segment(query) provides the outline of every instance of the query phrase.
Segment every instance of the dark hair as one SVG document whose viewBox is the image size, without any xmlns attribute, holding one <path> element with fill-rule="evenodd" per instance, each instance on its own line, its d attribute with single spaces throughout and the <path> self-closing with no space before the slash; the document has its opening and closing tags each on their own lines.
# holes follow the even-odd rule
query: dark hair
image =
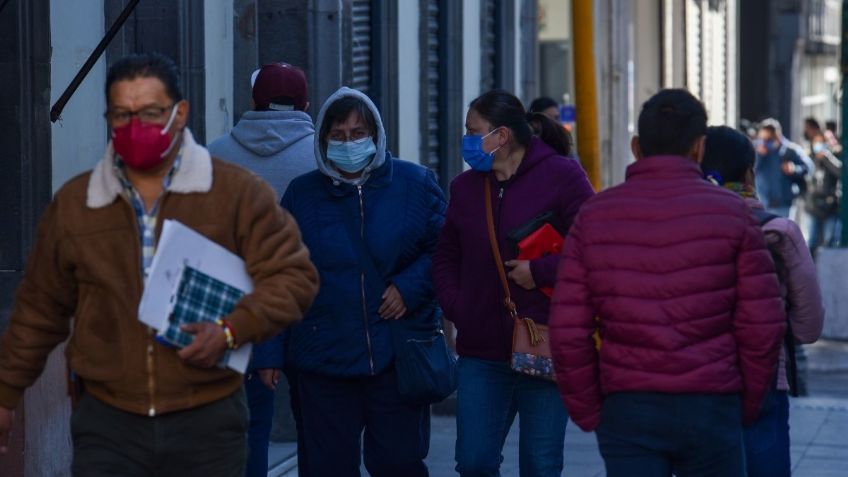
<svg viewBox="0 0 848 477">
<path fill-rule="evenodd" d="M 815 118 L 811 117 L 807 117 L 804 121 L 805 125 L 813 129 L 817 130 L 821 130 L 821 126 L 820 124 Z"/>
<path fill-rule="evenodd" d="M 107 104 L 109 100 L 109 94 L 112 86 L 115 82 L 135 79 L 139 77 L 150 77 L 159 79 L 164 85 L 168 96 L 176 103 L 183 99 L 179 84 L 180 84 L 179 72 L 175 63 L 168 57 L 159 53 L 152 52 L 148 53 L 131 54 L 118 60 L 108 69 L 105 89 Z"/>
<path fill-rule="evenodd" d="M 476 112 L 484 119 L 491 124 L 493 130 L 500 127 L 505 127 L 511 130 L 517 142 L 523 146 L 528 146 L 533 135 L 532 130 L 526 119 L 526 113 L 520 100 L 513 95 L 503 90 L 495 90 L 486 92 L 472 101 L 468 107 Z"/>
<path fill-rule="evenodd" d="M 527 121 L 531 126 L 535 135 L 539 137 L 559 154 L 563 156 L 570 156 L 573 142 L 571 135 L 567 130 L 547 116 L 539 112 L 532 112 L 527 114 Z"/>
<path fill-rule="evenodd" d="M 827 120 L 825 123 L 825 128 L 835 133 L 837 129 L 837 122 L 834 120 Z"/>
<path fill-rule="evenodd" d="M 750 140 L 742 133 L 728 126 L 715 126 L 707 128 L 703 160 L 700 167 L 706 176 L 710 176 L 721 184 L 729 182 L 744 182 L 746 172 L 754 167 L 756 155 L 754 148 Z"/>
<path fill-rule="evenodd" d="M 657 155 L 687 155 L 696 141 L 706 133 L 707 114 L 703 104 L 689 92 L 683 89 L 665 89 L 656 94 L 643 104 L 638 121 L 638 140 L 643 157 Z"/>
<path fill-rule="evenodd" d="M 371 130 L 376 144 L 377 140 L 378 127 L 374 116 L 368 105 L 361 99 L 355 96 L 343 96 L 329 105 L 325 111 L 319 133 L 319 142 L 323 151 L 326 151 L 327 145 L 327 136 L 330 130 L 333 126 L 346 120 L 355 111 Z"/>
<path fill-rule="evenodd" d="M 530 105 L 528 109 L 528 113 L 540 113 L 547 109 L 551 107 L 559 107 L 558 103 L 550 97 L 540 97 L 533 100 Z"/>
</svg>

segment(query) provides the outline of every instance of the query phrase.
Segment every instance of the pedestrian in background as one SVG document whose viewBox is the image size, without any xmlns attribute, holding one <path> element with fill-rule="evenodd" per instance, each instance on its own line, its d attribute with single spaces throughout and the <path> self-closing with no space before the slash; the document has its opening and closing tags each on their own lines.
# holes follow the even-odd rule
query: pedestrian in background
<svg viewBox="0 0 848 477">
<path fill-rule="evenodd" d="M 800 146 L 790 141 L 784 136 L 779 122 L 774 119 L 766 119 L 759 124 L 758 138 L 755 142 L 757 157 L 755 170 L 757 190 L 757 195 L 763 202 L 768 211 L 782 217 L 789 217 L 794 202 L 797 197 L 806 191 L 806 178 L 813 168 L 812 163 Z"/>
<path fill-rule="evenodd" d="M 318 116 L 315 147 L 318 169 L 292 181 L 281 204 L 297 218 L 320 275 L 321 287 L 314 304 L 300 325 L 291 328 L 288 356 L 297 374 L 296 387 L 305 431 L 297 437 L 308 460 L 308 472 L 301 476 L 359 476 L 361 456 L 371 477 L 428 476 L 424 460 L 429 450 L 430 426 L 429 406 L 406 403 L 399 394 L 390 320 L 403 320 L 433 327 L 440 319 L 431 277 L 431 257 L 444 217 L 445 200 L 432 172 L 420 166 L 393 158 L 386 148 L 387 139 L 378 109 L 364 93 L 343 87 L 327 99 Z"/>
<path fill-rule="evenodd" d="M 314 152 L 314 128 L 311 117 L 304 111 L 309 107 L 306 77 L 301 69 L 285 63 L 271 63 L 255 71 L 251 78 L 253 110 L 245 113 L 230 133 L 209 144 L 209 151 L 214 156 L 239 165 L 257 174 L 274 188 L 279 199 L 291 180 L 316 168 Z M 249 451 L 246 477 L 266 476 L 268 471 L 268 450 L 274 412 L 274 394 L 284 365 L 283 334 L 255 345 L 252 358 L 247 371 L 245 386 L 250 412 L 250 427 L 248 435 Z M 296 401 L 292 401 L 297 432 L 301 432 Z M 306 456 L 299 456 L 299 467 L 306 467 Z"/>
<path fill-rule="evenodd" d="M 42 371 L 50 352 L 70 335 L 65 355 L 83 393 L 72 415 L 73 476 L 240 476 L 245 472 L 248 417 L 240 373 L 216 365 L 227 350 L 267 338 L 301 318 L 318 289 L 317 276 L 294 220 L 277 206 L 273 191 L 264 181 L 237 166 L 212 158 L 187 129 L 189 105 L 180 92 L 176 64 L 159 54 L 128 55 L 111 66 L 106 77 L 107 118 L 112 137 L 105 154 L 94 170 L 70 180 L 58 191 L 43 217 L 7 330 L 0 340 L 0 451 L 5 451 L 13 408 Z M 242 258 L 255 287 L 219 323 L 206 322 L 187 325 L 182 330 L 195 336 L 191 344 L 179 350 L 159 343 L 155 332 L 138 320 L 139 304 L 162 224 L 169 219 L 179 221 Z"/>
<path fill-rule="evenodd" d="M 707 128 L 704 157 L 701 167 L 708 179 L 740 195 L 761 225 L 768 247 L 772 254 L 780 281 L 789 325 L 784 345 L 781 349 L 776 383 L 766 397 L 758 418 L 744 429 L 747 473 L 748 477 L 787 477 L 791 476 L 789 421 L 789 406 L 787 393 L 790 389 L 788 376 L 797 371 L 792 362 L 787 369 L 787 346 L 813 343 L 820 337 L 824 319 L 824 309 L 814 262 L 798 225 L 788 219 L 769 215 L 756 197 L 754 179 L 755 150 L 749 140 L 742 134 L 726 126 Z"/>
<path fill-rule="evenodd" d="M 533 100 L 528 108 L 527 112 L 531 114 L 536 113 L 542 114 L 546 116 L 556 123 L 560 125 L 560 111 L 559 104 L 554 100 L 548 97 L 540 97 Z"/>
<path fill-rule="evenodd" d="M 778 280 L 761 232 L 741 198 L 704 180 L 698 164 L 703 156 L 707 117 L 704 106 L 686 90 L 663 90 L 644 103 L 638 122 L 638 134 L 631 143 L 636 162 L 628 167 L 625 183 L 602 192 L 586 202 L 572 225 L 561 263 L 551 311 L 550 335 L 559 389 L 574 422 L 586 432 L 595 430 L 608 477 L 720 475 L 724 477 L 745 476 L 742 423 L 753 423 L 772 385 L 786 323 Z"/>
<path fill-rule="evenodd" d="M 499 476 L 504 442 L 516 415 L 520 415 L 519 465 L 521 477 L 559 476 L 563 468 L 563 446 L 568 414 L 558 396 L 555 383 L 512 371 L 511 364 L 514 319 L 504 306 L 505 296 L 487 233 L 485 182 L 490 183 L 498 248 L 509 270 L 510 294 L 520 313 L 540 324 L 547 324 L 550 300 L 540 289 L 553 285 L 560 256 L 555 254 L 531 260 L 517 260 L 517 250 L 507 245 L 507 235 L 544 213 L 548 213 L 557 231 L 565 237 L 578 208 L 594 193 L 585 173 L 577 161 L 565 158 L 554 149 L 562 143 L 563 129 L 546 117 L 538 119 L 547 123 L 541 137 L 534 137 L 521 102 L 514 95 L 495 89 L 472 101 L 466 117 L 466 135 L 463 140 L 463 158 L 471 169 L 453 179 L 446 221 L 434 258 L 434 278 L 440 304 L 446 316 L 457 328 L 458 367 L 456 469 L 461 476 Z"/>
<path fill-rule="evenodd" d="M 805 205 L 810 218 L 808 237 L 809 248 L 814 257 L 819 246 L 831 247 L 838 247 L 841 236 L 841 229 L 840 210 L 842 162 L 836 156 L 831 145 L 828 141 L 818 122 L 813 118 L 806 118 L 805 123 L 805 136 L 809 145 L 809 153 L 813 160 L 815 167 L 812 173 Z"/>
</svg>

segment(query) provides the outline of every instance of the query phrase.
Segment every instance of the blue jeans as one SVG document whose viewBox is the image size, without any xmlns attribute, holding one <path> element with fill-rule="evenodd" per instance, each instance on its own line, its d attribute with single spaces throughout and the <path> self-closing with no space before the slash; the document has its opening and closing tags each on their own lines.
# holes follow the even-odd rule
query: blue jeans
<svg viewBox="0 0 848 477">
<path fill-rule="evenodd" d="M 481 477 L 500 476 L 499 468 L 503 460 L 502 449 L 516 414 L 520 414 L 519 453 L 520 477 L 552 477 L 562 475 L 564 440 L 568 415 L 554 383 L 512 372 L 508 363 L 461 357 L 458 362 L 456 469 L 462 477 Z"/>
<path fill-rule="evenodd" d="M 752 424 L 744 428 L 744 436 L 748 477 L 787 477 L 791 476 L 789 421 L 789 405 L 786 391 L 773 390 L 767 396 L 758 419 Z"/>
<path fill-rule="evenodd" d="M 248 374 L 244 385 L 247 396 L 250 420 L 248 434 L 248 446 L 249 450 L 245 477 L 266 477 L 268 472 L 268 451 L 274 408 L 274 392 L 269 389 L 261 382 L 258 373 L 253 372 Z"/>
<path fill-rule="evenodd" d="M 600 452 L 604 460 L 608 477 L 670 477 L 673 471 L 677 477 L 745 477 L 745 469 L 740 400 L 739 395 L 699 394 L 672 394 L 645 392 L 628 392 L 608 395 L 603 402 L 600 424 L 596 431 Z"/>
<path fill-rule="evenodd" d="M 834 216 L 826 218 L 818 218 L 811 215 L 808 238 L 808 245 L 811 251 L 815 251 L 819 246 L 834 247 L 838 247 L 841 237 L 841 222 L 838 216 Z"/>
</svg>

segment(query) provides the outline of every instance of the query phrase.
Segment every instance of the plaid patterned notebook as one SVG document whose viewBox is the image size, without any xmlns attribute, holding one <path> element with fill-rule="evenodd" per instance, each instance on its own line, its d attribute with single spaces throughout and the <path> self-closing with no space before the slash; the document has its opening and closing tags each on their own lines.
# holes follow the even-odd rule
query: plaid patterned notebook
<svg viewBox="0 0 848 477">
<path fill-rule="evenodd" d="M 194 268 L 186 266 L 183 270 L 178 286 L 172 311 L 168 320 L 168 327 L 160 333 L 159 338 L 168 344 L 182 348 L 193 342 L 194 336 L 180 330 L 180 325 L 199 322 L 214 322 L 218 319 L 230 313 L 245 293 Z M 227 356 L 221 361 L 226 362 Z"/>
</svg>

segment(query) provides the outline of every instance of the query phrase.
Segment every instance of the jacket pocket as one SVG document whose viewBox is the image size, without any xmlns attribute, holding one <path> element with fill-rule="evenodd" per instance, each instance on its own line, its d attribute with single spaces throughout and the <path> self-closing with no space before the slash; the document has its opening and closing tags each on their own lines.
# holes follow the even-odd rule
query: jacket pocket
<svg viewBox="0 0 848 477">
<path fill-rule="evenodd" d="M 124 345 L 120 314 L 110 308 L 107 295 L 93 287 L 84 286 L 80 288 L 80 303 L 75 314 L 72 335 L 68 345 L 67 356 L 72 369 L 84 379 L 101 382 L 112 381 L 121 377 L 125 372 Z"/>
<path fill-rule="evenodd" d="M 216 366 L 209 368 L 204 368 L 185 363 L 181 360 L 177 359 L 174 361 L 184 379 L 191 384 L 207 384 L 231 379 L 239 373 L 229 368 L 223 368 Z"/>
</svg>

